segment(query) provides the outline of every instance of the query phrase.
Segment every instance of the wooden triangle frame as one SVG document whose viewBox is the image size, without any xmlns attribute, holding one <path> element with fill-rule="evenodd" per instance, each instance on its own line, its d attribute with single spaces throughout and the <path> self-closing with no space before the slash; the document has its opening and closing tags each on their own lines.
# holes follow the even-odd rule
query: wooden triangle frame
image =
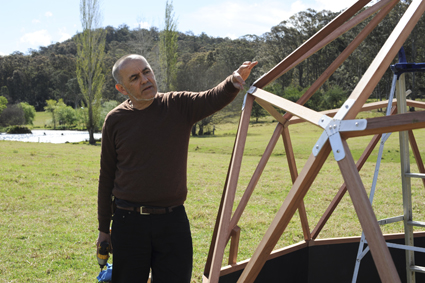
<svg viewBox="0 0 425 283">
<path fill-rule="evenodd" d="M 204 272 L 203 282 L 215 283 L 219 281 L 225 248 L 231 236 L 238 237 L 239 228 L 237 224 L 269 158 L 280 136 L 283 138 L 293 185 L 281 207 L 237 282 L 253 282 L 261 270 L 297 209 L 299 209 L 305 240 L 315 239 L 347 189 L 368 242 L 372 256 L 382 282 L 401 282 L 379 226 L 358 171 L 361 167 L 383 133 L 401 131 L 409 131 L 414 142 L 412 130 L 425 127 L 425 111 L 369 119 L 362 121 L 351 120 L 364 108 L 368 109 L 385 107 L 382 103 L 364 104 L 393 60 L 425 10 L 425 0 L 414 0 L 409 7 L 341 109 L 319 113 L 302 106 L 323 84 L 394 7 L 399 0 L 382 0 L 359 13 L 371 0 L 359 0 L 348 8 L 271 70 L 256 81 L 246 95 L 244 107 L 242 113 L 220 205 L 209 253 Z M 350 44 L 296 103 L 286 100 L 261 89 L 282 75 L 344 33 L 374 14 L 373 18 Z M 232 212 L 251 112 L 254 100 L 264 108 L 279 122 L 243 196 L 232 217 Z M 310 233 L 304 206 L 303 199 L 327 158 L 332 150 L 337 160 L 342 175 L 345 182 L 314 230 Z M 323 128 L 327 134 L 325 142 L 317 146 L 316 154 L 311 154 L 301 172 L 298 174 L 289 134 L 288 126 L 303 120 Z M 351 137 L 364 136 L 375 135 L 356 166 L 346 140 Z M 332 120 L 341 128 L 349 123 L 352 130 L 360 123 L 364 126 L 362 131 L 350 130 L 343 132 L 325 128 L 329 125 L 332 129 Z M 274 107 L 278 107 L 288 112 L 282 117 Z M 231 252 L 236 250 L 232 240 Z M 417 102 L 409 101 L 413 105 L 419 106 Z M 419 150 L 414 154 L 419 156 L 420 161 Z M 235 258 L 232 254 L 229 259 Z"/>
</svg>

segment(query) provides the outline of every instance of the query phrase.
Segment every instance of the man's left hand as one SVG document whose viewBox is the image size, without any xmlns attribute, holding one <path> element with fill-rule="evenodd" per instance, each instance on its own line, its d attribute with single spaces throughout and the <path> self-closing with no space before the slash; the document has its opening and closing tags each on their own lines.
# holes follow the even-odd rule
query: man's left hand
<svg viewBox="0 0 425 283">
<path fill-rule="evenodd" d="M 245 84 L 245 80 L 248 78 L 253 67 L 259 63 L 256 61 L 252 62 L 250 61 L 246 61 L 233 73 L 232 78 L 233 85 L 237 88 L 241 90 L 243 90 Z"/>
</svg>

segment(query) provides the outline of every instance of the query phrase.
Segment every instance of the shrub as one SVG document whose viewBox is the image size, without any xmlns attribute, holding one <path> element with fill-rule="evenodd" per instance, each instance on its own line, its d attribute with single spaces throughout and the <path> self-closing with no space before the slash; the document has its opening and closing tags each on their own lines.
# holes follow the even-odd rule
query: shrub
<svg viewBox="0 0 425 283">
<path fill-rule="evenodd" d="M 24 111 L 20 105 L 21 104 L 15 104 L 11 105 L 8 105 L 6 109 L 4 109 L 0 116 L 0 125 L 4 126 L 17 125 L 21 125 L 25 124 L 25 115 Z"/>
<path fill-rule="evenodd" d="M 346 99 L 347 99 L 347 92 L 343 90 L 340 86 L 336 85 L 330 87 L 327 91 L 323 93 L 321 104 L 321 109 L 325 110 L 326 109 L 335 109 L 341 107 Z"/>
<path fill-rule="evenodd" d="M 11 126 L 7 128 L 6 131 L 9 134 L 23 134 L 32 133 L 30 129 L 24 126 Z"/>
<path fill-rule="evenodd" d="M 59 122 L 60 125 L 64 125 L 70 127 L 75 125 L 77 121 L 76 111 L 71 107 L 70 106 L 62 105 L 57 107 L 56 112 Z"/>
</svg>

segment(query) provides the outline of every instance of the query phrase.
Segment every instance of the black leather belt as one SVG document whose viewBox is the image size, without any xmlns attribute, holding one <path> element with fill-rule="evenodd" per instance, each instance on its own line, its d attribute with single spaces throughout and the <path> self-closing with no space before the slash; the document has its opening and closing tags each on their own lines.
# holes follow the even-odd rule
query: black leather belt
<svg viewBox="0 0 425 283">
<path fill-rule="evenodd" d="M 141 216 L 142 215 L 156 215 L 165 214 L 173 212 L 173 208 L 174 209 L 183 205 L 178 205 L 180 206 L 174 206 L 163 208 L 158 208 L 142 206 L 138 207 L 125 207 L 117 206 L 118 209 L 126 210 L 131 211 L 139 212 Z"/>
</svg>

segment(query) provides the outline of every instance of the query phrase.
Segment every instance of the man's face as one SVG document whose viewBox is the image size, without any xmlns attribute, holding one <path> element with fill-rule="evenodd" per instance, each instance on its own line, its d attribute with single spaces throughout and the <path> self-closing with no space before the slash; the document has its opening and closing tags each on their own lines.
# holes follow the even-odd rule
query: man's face
<svg viewBox="0 0 425 283">
<path fill-rule="evenodd" d="M 157 92 L 157 85 L 154 73 L 153 72 L 147 61 L 142 58 L 134 58 L 125 61 L 121 67 L 120 72 L 120 76 L 123 84 L 117 84 L 117 89 L 125 95 L 129 95 L 133 103 L 136 102 L 148 101 L 154 98 Z"/>
</svg>

